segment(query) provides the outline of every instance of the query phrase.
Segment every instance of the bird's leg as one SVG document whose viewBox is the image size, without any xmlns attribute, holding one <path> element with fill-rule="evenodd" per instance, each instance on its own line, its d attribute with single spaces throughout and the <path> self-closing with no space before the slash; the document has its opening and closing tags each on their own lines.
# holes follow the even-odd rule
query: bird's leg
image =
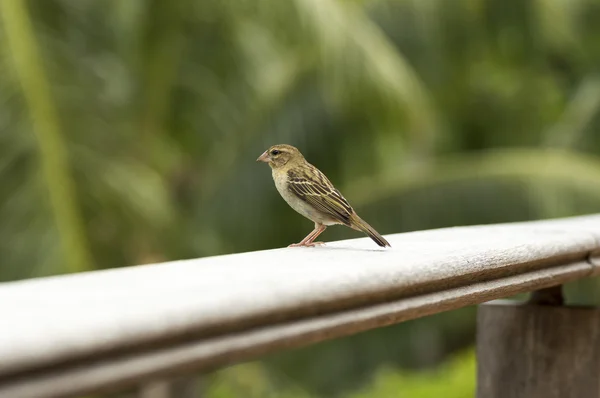
<svg viewBox="0 0 600 398">
<path fill-rule="evenodd" d="M 287 247 L 293 247 L 306 246 L 309 241 L 312 237 L 314 235 L 318 233 L 319 227 L 315 226 L 315 229 L 308 234 L 302 241 L 298 243 L 291 244 Z"/>
<path fill-rule="evenodd" d="M 314 242 L 314 238 L 315 239 L 326 229 L 325 225 L 315 223 L 315 229 L 310 233 L 300 242 L 296 244 L 292 244 L 287 247 L 294 247 L 307 246 L 309 247 L 324 244 L 323 242 Z"/>
<path fill-rule="evenodd" d="M 314 241 L 321 233 L 325 231 L 326 227 L 325 225 L 321 225 L 315 224 L 316 228 L 316 232 L 312 234 L 311 235 L 310 239 L 304 244 L 312 246 L 317 245 L 322 245 L 325 243 L 323 242 L 314 242 Z"/>
</svg>

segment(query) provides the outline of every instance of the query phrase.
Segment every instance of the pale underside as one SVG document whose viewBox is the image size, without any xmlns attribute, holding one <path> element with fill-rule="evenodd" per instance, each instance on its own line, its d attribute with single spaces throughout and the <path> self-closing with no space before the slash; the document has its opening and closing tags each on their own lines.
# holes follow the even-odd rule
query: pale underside
<svg viewBox="0 0 600 398">
<path fill-rule="evenodd" d="M 273 169 L 273 177 L 277 190 L 286 202 L 297 212 L 316 223 L 329 226 L 329 225 L 342 224 L 340 221 L 322 212 L 317 210 L 311 205 L 300 199 L 288 189 L 288 181 L 286 173 L 278 173 Z"/>
</svg>

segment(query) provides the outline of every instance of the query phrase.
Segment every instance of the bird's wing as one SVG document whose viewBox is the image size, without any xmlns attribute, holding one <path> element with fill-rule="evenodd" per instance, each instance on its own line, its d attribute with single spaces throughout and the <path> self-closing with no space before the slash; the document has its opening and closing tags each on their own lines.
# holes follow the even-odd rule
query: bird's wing
<svg viewBox="0 0 600 398">
<path fill-rule="evenodd" d="M 348 202 L 332 184 L 322 172 L 310 164 L 306 164 L 306 167 L 298 168 L 288 171 L 288 189 L 300 199 L 311 205 L 316 209 L 330 216 L 334 219 L 346 225 L 350 225 L 352 215 L 354 211 Z"/>
</svg>

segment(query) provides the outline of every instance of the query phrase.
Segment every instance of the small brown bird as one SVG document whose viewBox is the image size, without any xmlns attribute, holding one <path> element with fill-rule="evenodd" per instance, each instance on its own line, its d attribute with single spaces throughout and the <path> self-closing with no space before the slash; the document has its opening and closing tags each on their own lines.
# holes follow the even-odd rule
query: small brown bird
<svg viewBox="0 0 600 398">
<path fill-rule="evenodd" d="M 256 161 L 268 163 L 272 170 L 272 175 L 277 189 L 286 202 L 296 211 L 315 223 L 315 229 L 300 242 L 288 247 L 305 246 L 315 246 L 324 242 L 313 242 L 329 225 L 341 224 L 365 233 L 381 247 L 391 246 L 379 233 L 357 215 L 348 202 L 320 170 L 306 161 L 298 149 L 290 145 L 282 144 L 272 146 L 259 157 Z"/>
</svg>

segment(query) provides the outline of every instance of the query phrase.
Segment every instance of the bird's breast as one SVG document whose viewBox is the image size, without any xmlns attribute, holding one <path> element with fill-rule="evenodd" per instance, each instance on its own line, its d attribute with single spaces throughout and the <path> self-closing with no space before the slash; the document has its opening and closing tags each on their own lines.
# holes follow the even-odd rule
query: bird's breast
<svg viewBox="0 0 600 398">
<path fill-rule="evenodd" d="M 288 187 L 287 174 L 285 173 L 278 173 L 273 169 L 273 177 L 277 190 L 285 201 L 297 212 L 314 222 L 326 225 L 338 224 L 339 222 L 317 210 L 311 205 L 307 203 L 290 191 Z"/>
</svg>

